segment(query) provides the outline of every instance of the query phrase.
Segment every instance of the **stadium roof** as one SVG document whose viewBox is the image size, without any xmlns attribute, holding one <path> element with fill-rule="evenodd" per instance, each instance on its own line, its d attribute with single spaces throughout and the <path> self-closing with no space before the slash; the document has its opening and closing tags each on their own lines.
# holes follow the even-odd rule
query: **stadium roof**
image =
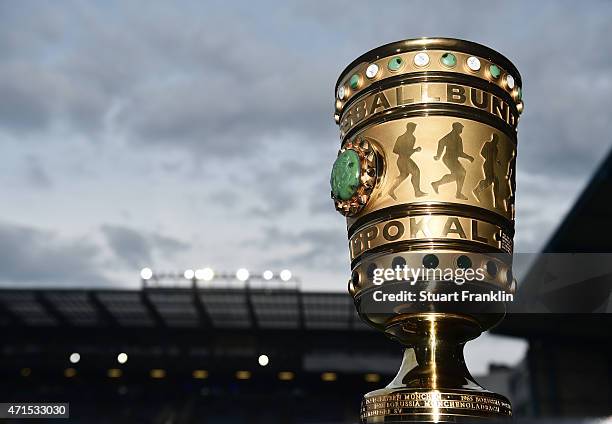
<svg viewBox="0 0 612 424">
<path fill-rule="evenodd" d="M 101 327 L 148 328 L 152 327 L 228 329 L 257 329 L 356 330 L 360 331 L 370 329 L 359 319 L 349 295 L 344 293 L 303 292 L 297 289 L 172 288 L 146 288 L 142 290 L 115 290 L 51 289 L 26 290 L 8 289 L 0 291 L 0 325 L 23 325 L 37 327 L 71 326 L 76 327 Z"/>
<path fill-rule="evenodd" d="M 53 375 L 64 368 L 72 351 L 88 359 L 79 364 L 80 375 L 100 376 L 100 369 L 117 367 L 118 352 L 128 352 L 131 374 L 135 378 L 148 378 L 147 369 L 172 369 L 172 375 L 190 377 L 194 369 L 205 369 L 218 376 L 230 376 L 238 370 L 260 370 L 256 360 L 261 353 L 268 354 L 272 364 L 266 367 L 268 373 L 287 371 L 313 374 L 330 371 L 359 375 L 370 372 L 389 374 L 396 372 L 400 358 L 398 345 L 362 322 L 356 312 L 350 296 L 344 293 L 302 292 L 297 289 L 275 288 L 271 289 L 195 287 L 188 288 L 144 288 L 140 290 L 76 289 L 44 289 L 0 289 L 0 326 L 7 341 L 0 350 L 1 361 L 0 374 L 10 376 L 22 369 L 36 368 L 37 375 Z"/>
<path fill-rule="evenodd" d="M 543 252 L 553 252 L 557 253 L 564 252 L 612 252 L 612 232 L 609 225 L 612 209 L 611 195 L 612 191 L 612 149 L 593 176 L 585 189 L 544 248 Z"/>
<path fill-rule="evenodd" d="M 612 204 L 610 197 L 612 190 L 612 149 L 563 221 L 543 249 L 544 254 L 535 260 L 519 287 L 519 295 L 537 301 L 533 305 L 533 309 L 547 309 L 557 313 L 542 313 L 535 319 L 532 315 L 521 313 L 509 315 L 493 332 L 524 337 L 574 337 L 595 340 L 612 340 L 612 332 L 600 330 L 609 327 L 612 322 L 612 274 L 606 273 L 567 285 L 567 279 L 559 278 L 556 286 L 552 284 L 550 270 L 558 276 L 582 271 L 576 268 L 590 266 L 589 260 L 599 260 L 598 268 L 609 267 L 612 249 L 612 232 L 609 225 L 609 220 L 612 215 Z M 566 253 L 588 254 L 569 260 Z"/>
</svg>

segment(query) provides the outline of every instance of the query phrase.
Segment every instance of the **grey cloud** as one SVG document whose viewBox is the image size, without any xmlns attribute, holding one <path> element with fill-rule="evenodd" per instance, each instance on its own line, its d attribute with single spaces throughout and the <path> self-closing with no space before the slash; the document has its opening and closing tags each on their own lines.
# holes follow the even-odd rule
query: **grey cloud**
<svg viewBox="0 0 612 424">
<path fill-rule="evenodd" d="M 196 20 L 179 13 L 172 13 L 163 6 L 149 7 L 145 18 L 139 13 L 126 13 L 112 19 L 96 6 L 79 5 L 70 10 L 70 14 L 94 30 L 85 31 L 67 27 L 72 43 L 44 44 L 39 36 L 32 44 L 25 43 L 25 48 L 40 49 L 55 60 L 41 60 L 36 56 L 0 62 L 0 91 L 5 106 L 0 111 L 0 125 L 11 130 L 44 130 L 54 122 L 66 124 L 97 139 L 106 118 L 114 113 L 111 125 L 114 131 L 127 136 L 129 141 L 174 148 L 184 148 L 199 155 L 231 156 L 249 152 L 265 138 L 288 128 L 316 135 L 331 125 L 331 101 L 320 102 L 331 90 L 332 71 L 320 61 L 309 61 L 300 50 L 287 49 L 276 41 L 267 39 L 266 29 L 245 18 L 235 25 L 226 25 L 227 20 L 236 21 L 236 15 L 210 8 Z M 40 23 L 47 8 L 31 10 L 33 16 L 26 17 L 18 13 L 8 14 L 13 19 L 1 23 L 15 33 L 44 33 L 49 29 Z M 9 37 L 0 48 L 13 53 L 20 42 L 19 37 Z M 129 6 L 123 6 L 124 12 L 136 12 Z"/>
<path fill-rule="evenodd" d="M 119 225 L 114 225 L 106 224 L 101 227 L 101 231 L 105 237 L 110 247 L 117 258 L 129 267 L 138 268 L 142 267 L 151 263 L 155 251 L 158 251 L 166 256 L 171 256 L 190 247 L 188 244 L 174 238 L 155 233 L 140 232 L 134 229 Z"/>
<path fill-rule="evenodd" d="M 273 266 L 281 266 L 289 263 L 308 269 L 338 271 L 348 259 L 348 251 L 346 235 L 342 230 L 337 230 L 343 227 L 340 225 L 333 229 L 316 227 L 298 231 L 286 231 L 273 226 L 264 227 L 262 231 L 262 238 L 249 242 L 254 247 L 262 247 L 269 248 L 269 246 L 286 247 L 292 247 L 291 251 L 287 251 L 281 257 L 275 256 L 268 258 L 267 263 Z"/>
<path fill-rule="evenodd" d="M 23 64 L 1 64 L 0 69 L 0 96 L 3 100 L 0 104 L 0 126 L 19 132 L 37 130 L 44 128 L 50 123 L 54 100 L 53 83 L 46 74 Z"/>
<path fill-rule="evenodd" d="M 26 8 L 27 12 L 6 6 L 0 34 L 7 36 L 0 45 L 5 60 L 0 64 L 2 104 L 0 111 L 0 122 L 6 129 L 27 130 L 46 128 L 53 120 L 61 120 L 81 131 L 99 135 L 105 117 L 114 110 L 113 129 L 137 144 L 169 149 L 181 148 L 201 156 L 219 156 L 230 159 L 252 153 L 265 137 L 278 136 L 286 128 L 306 135 L 315 143 L 322 143 L 335 132 L 331 119 L 332 87 L 342 67 L 367 48 L 404 37 L 431 35 L 432 30 L 484 42 L 508 54 L 519 66 L 524 76 L 527 113 L 522 124 L 524 166 L 534 169 L 550 158 L 563 166 L 552 167 L 551 172 L 577 172 L 597 158 L 609 143 L 601 138 L 611 130 L 605 111 L 609 109 L 611 64 L 606 54 L 598 54 L 612 37 L 609 21 L 610 5 L 599 2 L 596 8 L 583 8 L 572 2 L 543 2 L 537 6 L 524 2 L 492 7 L 489 3 L 460 4 L 448 2 L 388 2 L 384 9 L 372 4 L 355 9 L 344 2 L 330 3 L 324 8 L 304 2 L 287 5 L 271 2 L 266 22 L 255 18 L 261 11 L 245 3 L 240 15 L 218 5 L 206 8 L 206 13 L 196 13 L 198 7 L 184 2 L 183 9 L 151 4 L 143 15 L 136 5 L 123 4 L 115 14 L 97 5 L 74 3 L 69 15 L 87 26 L 88 30 L 67 26 L 65 18 L 52 7 Z M 555 150 L 538 147 L 551 140 L 560 148 Z M 595 148 L 585 149 L 576 141 L 586 139 Z M 548 63 L 551 57 L 558 72 L 551 76 Z M 71 37 L 70 45 L 61 42 L 62 31 Z M 464 15 L 477 25 L 465 26 Z M 18 54 L 21 49 L 38 55 Z M 522 28 L 509 35 L 512 26 Z M 600 95 L 587 95 L 597 88 Z M 33 59 L 50 56 L 56 60 Z M 505 22 L 498 22 L 502 10 Z M 565 25 L 548 25 L 563 21 Z"/>
<path fill-rule="evenodd" d="M 310 229 L 301 232 L 298 237 L 306 242 L 306 249 L 302 252 L 293 255 L 288 259 L 289 263 L 294 263 L 309 267 L 315 267 L 320 270 L 325 269 L 336 272 L 339 268 L 339 264 L 346 264 L 348 260 L 348 250 L 346 236 L 341 230 L 314 229 Z"/>
<path fill-rule="evenodd" d="M 69 283 L 83 285 L 109 283 L 101 271 L 99 257 L 101 253 L 99 248 L 94 244 L 83 239 L 63 240 L 53 233 L 30 227 L 0 223 L 0 278 L 3 282 L 20 283 L 51 283 L 58 285 Z"/>
<path fill-rule="evenodd" d="M 25 159 L 25 178 L 33 187 L 43 189 L 47 189 L 52 187 L 53 183 L 50 176 L 46 170 L 42 162 L 38 156 L 34 155 L 28 155 Z"/>
<path fill-rule="evenodd" d="M 336 214 L 333 200 L 331 198 L 331 192 L 329 179 L 332 166 L 335 159 L 335 155 L 329 155 L 329 158 L 320 166 L 325 166 L 327 171 L 326 173 L 319 173 L 316 179 L 313 179 L 310 187 L 309 208 L 310 213 L 326 215 L 332 212 Z"/>
<path fill-rule="evenodd" d="M 100 228 L 115 255 L 126 264 L 135 268 L 143 266 L 151 262 L 151 248 L 148 240 L 137 231 L 122 226 L 108 225 L 104 225 Z"/>
<path fill-rule="evenodd" d="M 187 148 L 200 156 L 204 155 L 234 158 L 249 154 L 262 145 L 264 139 L 272 137 L 280 138 L 285 130 L 297 131 L 308 135 L 314 143 L 324 140 L 332 127 L 330 102 L 321 102 L 329 90 L 322 78 L 315 76 L 320 73 L 305 70 L 300 62 L 288 67 L 272 61 L 284 55 L 280 52 L 272 52 L 267 61 L 244 61 L 240 66 L 269 68 L 273 74 L 259 79 L 254 75 L 242 77 L 241 72 L 229 71 L 219 75 L 214 71 L 205 78 L 198 74 L 184 77 L 179 81 L 134 91 L 117 120 L 133 140 L 157 145 L 171 143 L 175 146 Z M 217 58 L 213 56 L 208 59 L 214 62 Z M 255 69 L 254 74 L 260 73 Z"/>
<path fill-rule="evenodd" d="M 178 239 L 171 237 L 155 233 L 150 235 L 151 244 L 154 248 L 158 250 L 165 255 L 173 255 L 179 252 L 186 250 L 190 248 L 190 244 L 184 242 Z"/>
<path fill-rule="evenodd" d="M 15 63 L 0 63 L 0 95 L 3 100 L 0 106 L 0 126 L 16 134 L 36 134 L 49 129 L 55 124 L 68 125 L 72 131 L 83 132 L 91 139 L 99 139 L 104 117 L 112 105 L 110 95 L 101 90 L 86 79 L 38 64 L 21 62 Z"/>
<path fill-rule="evenodd" d="M 276 216 L 280 216 L 293 209 L 297 203 L 297 196 L 294 196 L 290 189 L 283 187 L 269 187 L 259 187 L 258 190 L 261 194 L 261 198 L 257 205 L 251 207 L 245 211 L 245 215 L 252 215 L 264 219 L 270 219 Z"/>
<path fill-rule="evenodd" d="M 260 161 L 263 167 L 254 167 L 244 182 L 246 189 L 257 193 L 256 205 L 247 209 L 245 214 L 251 214 L 258 217 L 268 219 L 275 216 L 280 216 L 287 212 L 295 209 L 296 207 L 309 192 L 308 188 L 312 177 L 317 174 L 320 168 L 312 158 L 308 158 L 298 155 L 302 160 L 293 158 L 289 159 L 275 160 L 273 152 Z M 278 152 L 276 156 L 281 156 L 283 152 Z"/>
<path fill-rule="evenodd" d="M 226 208 L 233 206 L 235 204 L 237 196 L 235 192 L 229 189 L 223 190 L 216 190 L 209 194 L 208 199 L 214 203 L 222 206 Z"/>
<path fill-rule="evenodd" d="M 66 23 L 66 14 L 59 8 L 55 7 L 43 8 L 45 13 L 41 13 L 41 5 L 22 3 L 17 7 L 11 3 L 0 2 L 0 17 L 8 24 L 0 26 L 0 50 L 3 54 L 3 58 L 11 60 L 31 56 L 32 53 L 39 54 L 45 51 L 49 43 L 57 43 L 61 41 L 62 33 Z M 26 30 L 17 32 L 13 26 L 7 23 L 17 23 Z"/>
<path fill-rule="evenodd" d="M 330 196 L 325 196 L 313 195 L 311 197 L 311 201 L 309 205 L 309 212 L 314 215 L 315 214 L 327 214 L 335 209 L 333 201 Z M 313 193 L 318 194 L 325 191 L 322 190 L 318 190 Z M 325 187 L 326 192 L 330 190 Z"/>
</svg>

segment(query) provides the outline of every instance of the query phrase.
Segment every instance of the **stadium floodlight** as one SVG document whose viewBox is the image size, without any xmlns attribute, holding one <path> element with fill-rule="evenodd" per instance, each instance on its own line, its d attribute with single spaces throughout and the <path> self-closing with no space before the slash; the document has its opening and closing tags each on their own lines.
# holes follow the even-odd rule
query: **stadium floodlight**
<svg viewBox="0 0 612 424">
<path fill-rule="evenodd" d="M 248 280 L 250 275 L 248 270 L 244 268 L 239 268 L 236 273 L 236 277 L 238 280 L 243 282 Z"/>
<path fill-rule="evenodd" d="M 203 280 L 206 281 L 211 281 L 214 277 L 215 273 L 214 273 L 213 269 L 209 268 L 204 268 L 203 271 Z"/>
<path fill-rule="evenodd" d="M 203 370 L 199 369 L 193 371 L 192 375 L 194 379 L 204 379 L 208 378 L 208 372 L 207 370 Z"/>
<path fill-rule="evenodd" d="M 287 282 L 285 281 L 289 281 L 292 277 L 292 274 L 290 270 L 286 269 L 285 269 L 281 271 L 280 276 L 281 280 Z"/>
<path fill-rule="evenodd" d="M 152 278 L 153 276 L 153 271 L 150 269 L 152 268 L 144 267 L 146 268 L 142 268 L 140 272 L 140 275 L 143 280 L 148 280 Z"/>
<path fill-rule="evenodd" d="M 381 378 L 379 374 L 375 373 L 368 373 L 364 375 L 364 377 L 365 381 L 371 383 L 375 383 L 379 382 Z"/>
<path fill-rule="evenodd" d="M 166 377 L 166 371 L 163 369 L 152 369 L 150 372 L 150 374 L 151 378 L 156 379 L 162 379 Z"/>
<path fill-rule="evenodd" d="M 263 354 L 259 356 L 258 361 L 259 365 L 264 367 L 268 365 L 269 363 L 269 358 L 267 355 Z"/>
<path fill-rule="evenodd" d="M 190 269 L 188 269 L 184 271 L 184 278 L 190 280 L 194 278 L 195 274 L 194 270 Z"/>
<path fill-rule="evenodd" d="M 214 278 L 215 273 L 212 269 L 207 267 L 208 268 L 198 269 L 195 272 L 195 278 L 199 280 L 210 281 Z"/>
<path fill-rule="evenodd" d="M 122 352 L 118 354 L 117 359 L 118 363 L 123 364 L 125 364 L 126 363 L 128 359 L 128 355 L 127 354 Z"/>
<path fill-rule="evenodd" d="M 69 361 L 73 364 L 75 364 L 79 362 L 80 360 L 80 354 L 75 352 L 76 353 L 72 353 L 69 357 Z"/>
<path fill-rule="evenodd" d="M 272 279 L 274 276 L 273 272 L 271 270 L 267 270 L 263 272 L 263 278 L 268 281 Z"/>
<path fill-rule="evenodd" d="M 332 382 L 337 380 L 337 374 L 333 372 L 325 372 L 321 374 L 321 377 L 322 381 L 328 382 Z"/>
<path fill-rule="evenodd" d="M 113 368 L 112 369 L 108 369 L 107 374 L 108 377 L 111 378 L 120 378 L 122 375 L 122 373 L 121 369 Z"/>
<path fill-rule="evenodd" d="M 251 371 L 241 370 L 236 372 L 236 379 L 241 380 L 247 380 L 251 378 Z"/>
<path fill-rule="evenodd" d="M 282 381 L 290 381 L 294 379 L 295 375 L 293 372 L 287 371 L 282 371 L 278 373 L 278 379 Z"/>
</svg>

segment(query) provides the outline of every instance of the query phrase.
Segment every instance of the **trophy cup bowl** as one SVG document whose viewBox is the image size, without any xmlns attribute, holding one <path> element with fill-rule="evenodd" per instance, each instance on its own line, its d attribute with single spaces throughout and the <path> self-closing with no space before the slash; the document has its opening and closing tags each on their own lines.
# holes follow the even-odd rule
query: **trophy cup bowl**
<svg viewBox="0 0 612 424">
<path fill-rule="evenodd" d="M 467 369 L 463 355 L 464 344 L 497 324 L 505 314 L 505 301 L 486 301 L 486 293 L 513 294 L 517 285 L 512 275 L 514 220 L 515 167 L 518 119 L 523 109 L 520 74 L 508 59 L 490 48 L 472 42 L 442 38 L 424 38 L 390 43 L 367 52 L 344 69 L 336 85 L 335 119 L 340 128 L 341 147 L 331 172 L 331 193 L 337 210 L 347 218 L 351 271 L 349 290 L 361 319 L 406 347 L 398 375 L 384 388 L 365 394 L 361 408 L 362 423 L 421 422 L 472 422 L 478 419 L 508 419 L 511 415 L 510 401 L 479 386 Z M 399 296 L 410 291 L 431 293 L 431 299 L 404 299 Z M 400 270 L 421 269 L 423 273 L 411 279 L 400 277 Z M 458 276 L 472 271 L 482 277 L 460 282 Z M 460 290 L 468 301 L 444 301 Z M 376 302 L 383 295 L 395 296 L 396 302 Z M 452 279 L 444 278 L 434 270 L 451 270 Z M 398 270 L 392 274 L 380 281 L 386 270 Z"/>
</svg>

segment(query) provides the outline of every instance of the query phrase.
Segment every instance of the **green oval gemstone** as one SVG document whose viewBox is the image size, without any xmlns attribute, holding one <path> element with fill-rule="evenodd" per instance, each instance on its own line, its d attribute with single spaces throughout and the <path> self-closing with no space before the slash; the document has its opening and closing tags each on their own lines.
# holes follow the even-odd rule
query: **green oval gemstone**
<svg viewBox="0 0 612 424">
<path fill-rule="evenodd" d="M 401 57 L 395 57 L 391 59 L 390 59 L 388 63 L 388 66 L 389 70 L 393 71 L 397 71 L 401 66 L 403 61 Z"/>
<path fill-rule="evenodd" d="M 520 86 L 518 87 L 517 88 L 517 98 L 519 101 L 522 100 L 522 90 Z"/>
<path fill-rule="evenodd" d="M 501 70 L 497 65 L 493 64 L 489 66 L 489 71 L 492 77 L 496 79 L 500 77 L 501 73 Z"/>
<path fill-rule="evenodd" d="M 347 200 L 353 197 L 358 190 L 361 171 L 359 156 L 355 150 L 347 149 L 339 155 L 333 165 L 330 181 L 332 194 L 335 199 L 340 200 Z"/>
<path fill-rule="evenodd" d="M 442 64 L 448 67 L 453 67 L 456 65 L 457 61 L 456 57 L 454 54 L 450 53 L 445 53 L 441 58 L 441 60 Z"/>
<path fill-rule="evenodd" d="M 358 74 L 353 74 L 350 79 L 349 84 L 352 89 L 356 89 L 359 85 L 359 83 L 360 79 Z"/>
</svg>

